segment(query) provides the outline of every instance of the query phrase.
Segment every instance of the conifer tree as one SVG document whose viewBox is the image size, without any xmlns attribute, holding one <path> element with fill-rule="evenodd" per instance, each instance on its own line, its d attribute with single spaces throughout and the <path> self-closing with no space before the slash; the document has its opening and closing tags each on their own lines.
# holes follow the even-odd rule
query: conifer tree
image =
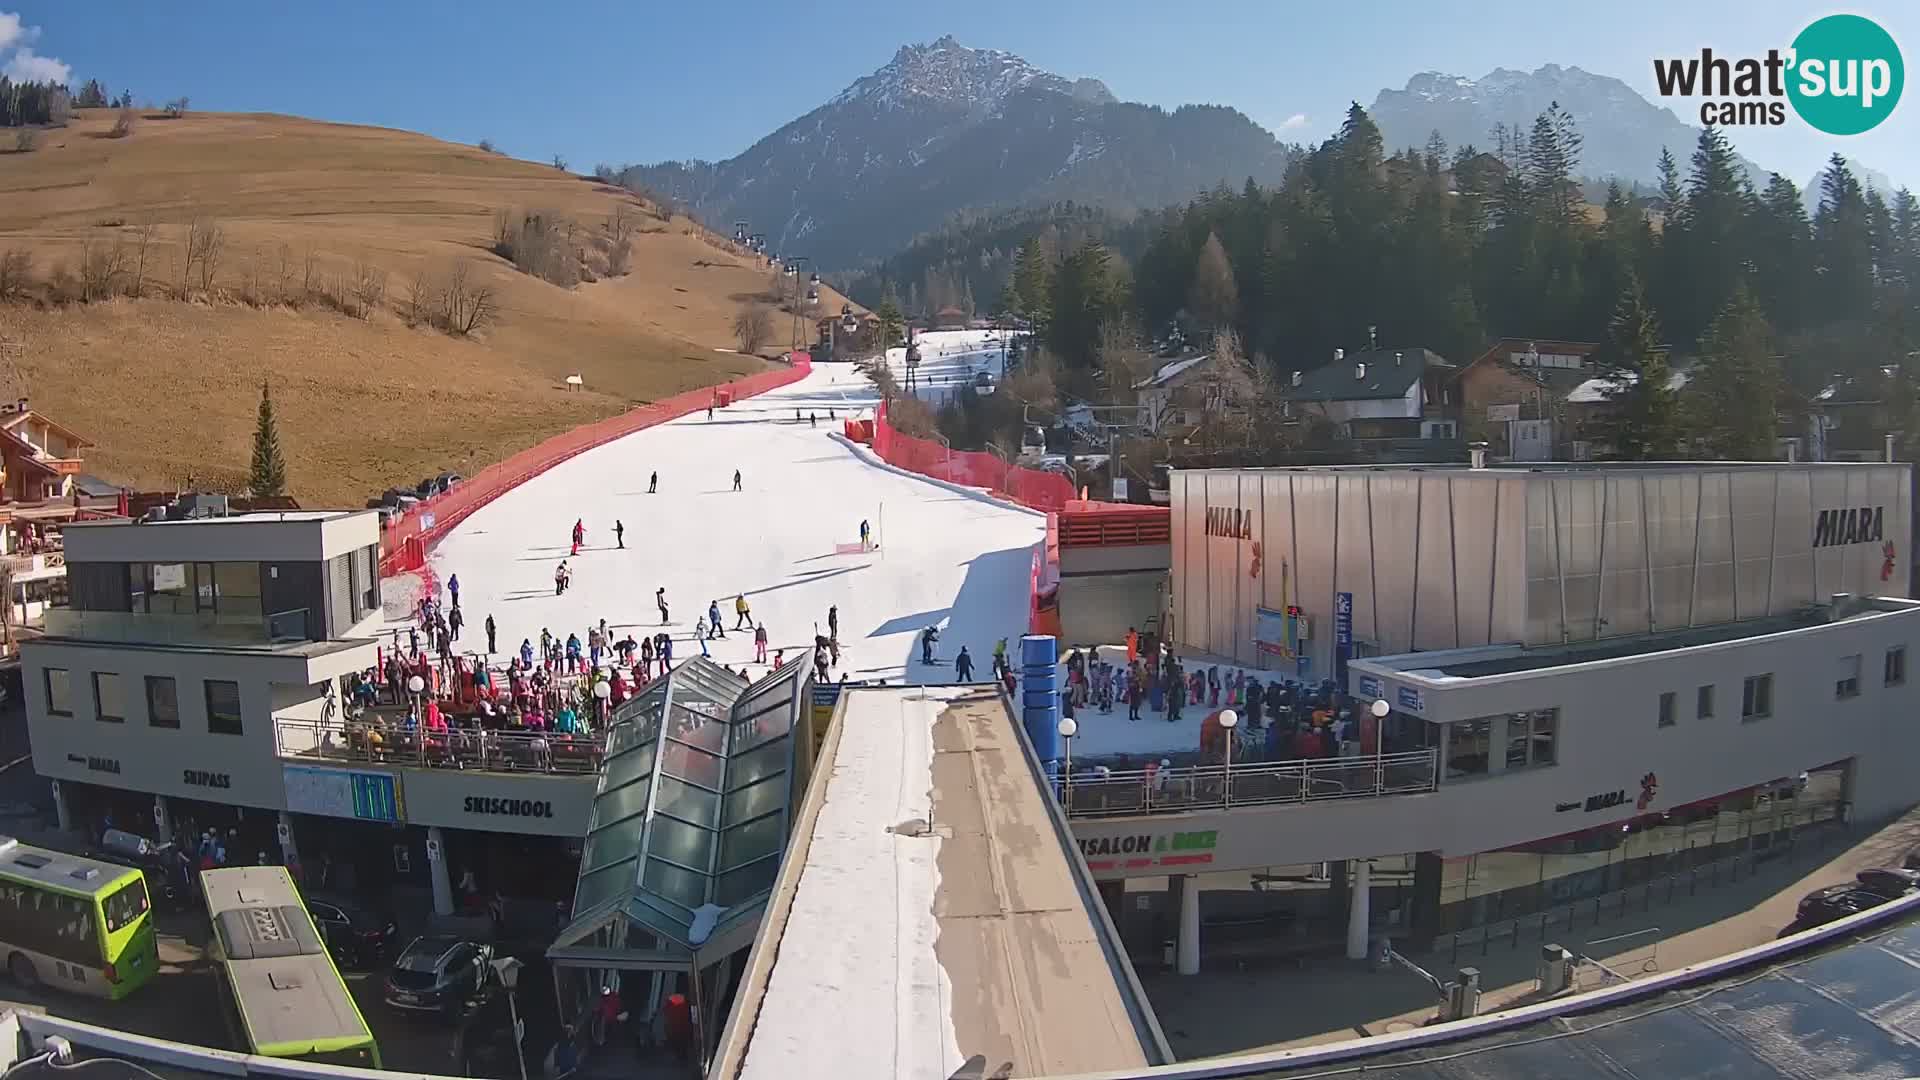
<svg viewBox="0 0 1920 1080">
<path fill-rule="evenodd" d="M 249 481 L 252 496 L 277 496 L 285 494 L 285 464 L 278 438 L 276 420 L 268 386 L 264 382 L 258 411 Z"/>
</svg>

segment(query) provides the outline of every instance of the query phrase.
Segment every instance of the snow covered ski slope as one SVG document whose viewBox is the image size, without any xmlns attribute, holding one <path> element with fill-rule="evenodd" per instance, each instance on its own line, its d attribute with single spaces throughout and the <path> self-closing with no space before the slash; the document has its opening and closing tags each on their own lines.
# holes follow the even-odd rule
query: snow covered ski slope
<svg viewBox="0 0 1920 1080">
<path fill-rule="evenodd" d="M 1044 516 L 968 495 L 864 461 L 829 435 L 851 411 L 871 414 L 872 386 L 848 364 L 825 364 L 791 387 L 645 430 L 582 454 L 494 501 L 462 522 L 430 555 L 439 581 L 458 573 L 467 623 L 460 649 L 484 649 L 486 616 L 496 619 L 500 660 L 546 628 L 562 639 L 606 619 L 616 638 L 659 631 L 654 592 L 665 587 L 676 658 L 700 654 L 691 628 L 716 600 L 729 635 L 708 645 L 715 660 L 739 668 L 753 660 L 752 631 L 735 631 L 734 596 L 744 593 L 755 620 L 766 623 L 772 648 L 793 656 L 826 631 L 829 606 L 838 605 L 842 654 L 834 678 L 950 682 L 952 659 L 964 643 L 975 657 L 977 678 L 987 677 L 994 641 L 1005 636 L 1013 645 L 1026 628 L 1031 551 L 1044 535 Z M 944 366 L 972 365 L 987 334 L 926 334 L 921 349 Z M 916 634 L 930 623 L 942 625 L 937 668 L 920 665 Z M 875 528 L 882 550 L 839 554 L 840 546 L 857 544 L 863 518 Z M 563 558 L 573 571 L 572 587 L 556 597 L 553 571 Z M 567 558 L 575 519 L 584 520 L 587 541 L 577 557 Z M 625 525 L 625 550 L 616 549 L 615 520 Z M 742 491 L 732 491 L 734 470 L 742 473 Z M 659 491 L 647 493 L 656 470 Z"/>
</svg>

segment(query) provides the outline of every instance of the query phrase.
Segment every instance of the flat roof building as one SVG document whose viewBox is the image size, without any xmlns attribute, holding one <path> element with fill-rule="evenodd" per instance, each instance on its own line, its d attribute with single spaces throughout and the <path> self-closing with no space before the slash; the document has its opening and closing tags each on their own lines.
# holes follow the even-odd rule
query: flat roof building
<svg viewBox="0 0 1920 1080">
<path fill-rule="evenodd" d="M 1161 1034 L 1041 775 L 1002 697 L 986 687 L 848 689 L 832 723 L 710 1076 L 727 1080 L 819 1075 L 850 1080 L 951 1077 L 973 1060 L 977 1075 L 1037 1076 L 1142 1068 L 1171 1060 Z"/>
</svg>

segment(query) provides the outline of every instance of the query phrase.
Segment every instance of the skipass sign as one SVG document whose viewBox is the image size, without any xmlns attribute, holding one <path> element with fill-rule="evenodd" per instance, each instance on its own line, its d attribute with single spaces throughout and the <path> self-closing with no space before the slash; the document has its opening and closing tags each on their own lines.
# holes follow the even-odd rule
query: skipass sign
<svg viewBox="0 0 1920 1080">
<path fill-rule="evenodd" d="M 1653 59 L 1655 82 L 1661 98 L 1698 99 L 1697 117 L 1704 126 L 1782 126 L 1787 122 L 1788 106 L 1804 122 L 1827 135 L 1853 136 L 1876 128 L 1892 114 L 1905 88 L 1902 53 L 1891 35 L 1875 21 L 1855 14 L 1832 14 L 1806 25 L 1786 49 L 1771 48 L 1763 55 L 1743 57 L 1718 55 L 1708 46 L 1697 54 Z"/>
</svg>

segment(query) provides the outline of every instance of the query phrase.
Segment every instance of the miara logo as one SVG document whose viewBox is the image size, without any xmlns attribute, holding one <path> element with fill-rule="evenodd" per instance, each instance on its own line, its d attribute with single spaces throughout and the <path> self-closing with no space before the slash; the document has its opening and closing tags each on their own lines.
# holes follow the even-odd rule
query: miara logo
<svg viewBox="0 0 1920 1080">
<path fill-rule="evenodd" d="M 1211 536 L 1235 539 L 1251 539 L 1252 514 L 1248 511 L 1236 508 L 1218 507 L 1206 507 L 1205 534 Z"/>
<path fill-rule="evenodd" d="M 1900 51 L 1890 34 L 1875 22 L 1859 15 L 1835 14 L 1808 24 L 1785 50 L 1770 49 L 1760 57 L 1725 57 L 1703 47 L 1697 55 L 1653 60 L 1656 85 L 1662 98 L 1699 98 L 1698 117 L 1702 125 L 1785 125 L 1788 104 L 1805 123 L 1829 135 L 1855 135 L 1879 126 L 1895 108 L 1903 91 L 1904 67 Z"/>
</svg>

